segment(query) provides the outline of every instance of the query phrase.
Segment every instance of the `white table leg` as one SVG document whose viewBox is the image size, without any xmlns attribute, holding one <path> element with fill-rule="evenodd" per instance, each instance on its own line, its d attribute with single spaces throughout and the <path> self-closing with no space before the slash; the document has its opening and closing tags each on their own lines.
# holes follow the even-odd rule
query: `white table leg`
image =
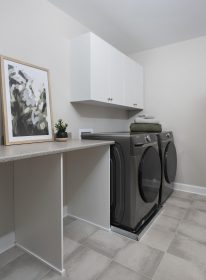
<svg viewBox="0 0 206 280">
<path fill-rule="evenodd" d="M 15 241 L 14 226 L 13 215 L 14 210 L 13 207 L 13 163 L 11 162 L 8 162 L 4 163 L 0 163 L 0 253 L 4 252 L 4 251 L 13 246 L 13 245 Z"/>
<path fill-rule="evenodd" d="M 14 164 L 14 186 L 15 216 L 15 229 L 17 245 L 38 258 L 59 272 L 63 273 L 63 195 L 63 154 L 58 154 L 56 155 L 52 155 L 16 161 Z"/>
<path fill-rule="evenodd" d="M 101 146 L 103 147 L 92 148 L 76 151 L 69 152 L 64 155 L 65 190 L 66 196 L 66 202 L 69 215 L 85 220 L 104 228 L 110 229 L 110 146 Z"/>
</svg>

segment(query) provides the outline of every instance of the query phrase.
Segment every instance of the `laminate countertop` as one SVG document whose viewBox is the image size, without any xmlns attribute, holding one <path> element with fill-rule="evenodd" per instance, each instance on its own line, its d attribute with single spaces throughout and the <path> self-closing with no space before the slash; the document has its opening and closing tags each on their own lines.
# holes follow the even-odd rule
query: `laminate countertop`
<svg viewBox="0 0 206 280">
<path fill-rule="evenodd" d="M 114 141 L 90 140 L 69 139 L 67 142 L 48 142 L 38 143 L 26 144 L 14 145 L 8 146 L 0 145 L 0 163 L 3 162 L 7 162 L 11 161 L 24 159 L 41 156 L 46 156 L 48 155 L 61 153 L 78 150 L 97 147 L 114 144 Z"/>
</svg>

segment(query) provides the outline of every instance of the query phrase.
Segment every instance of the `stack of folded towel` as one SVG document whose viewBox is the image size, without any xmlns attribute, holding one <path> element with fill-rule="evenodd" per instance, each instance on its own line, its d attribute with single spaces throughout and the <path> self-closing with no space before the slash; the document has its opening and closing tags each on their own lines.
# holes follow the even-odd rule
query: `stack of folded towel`
<svg viewBox="0 0 206 280">
<path fill-rule="evenodd" d="M 131 123 L 130 127 L 130 131 L 131 133 L 150 132 L 157 133 L 162 131 L 162 127 L 159 121 L 152 116 L 146 115 L 138 115 L 138 116 L 134 121 L 134 123 Z"/>
</svg>

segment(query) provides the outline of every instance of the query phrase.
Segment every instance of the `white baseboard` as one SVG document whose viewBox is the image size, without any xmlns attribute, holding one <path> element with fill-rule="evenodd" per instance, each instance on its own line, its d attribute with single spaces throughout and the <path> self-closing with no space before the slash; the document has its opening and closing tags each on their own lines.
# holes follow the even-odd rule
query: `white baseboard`
<svg viewBox="0 0 206 280">
<path fill-rule="evenodd" d="M 100 225 L 87 220 L 81 218 L 77 216 L 73 215 L 69 213 L 68 208 L 67 206 L 64 206 L 63 211 L 63 217 L 69 216 L 76 219 L 87 222 L 88 223 L 97 227 L 101 228 L 105 230 L 109 231 L 111 230 L 110 226 L 109 228 L 104 227 Z"/>
<path fill-rule="evenodd" d="M 1 237 L 0 238 L 0 254 L 13 247 L 14 245 L 15 247 L 15 234 L 14 232 L 10 232 L 10 233 Z"/>
<path fill-rule="evenodd" d="M 186 192 L 202 195 L 206 196 L 206 187 L 198 186 L 191 185 L 179 183 L 175 183 L 174 186 L 174 190 L 176 190 Z"/>
</svg>

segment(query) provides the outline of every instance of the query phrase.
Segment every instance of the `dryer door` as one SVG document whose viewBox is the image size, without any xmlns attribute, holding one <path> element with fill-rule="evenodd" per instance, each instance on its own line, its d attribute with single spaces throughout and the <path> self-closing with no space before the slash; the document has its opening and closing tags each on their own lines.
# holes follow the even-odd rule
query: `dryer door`
<svg viewBox="0 0 206 280">
<path fill-rule="evenodd" d="M 175 146 L 173 142 L 169 142 L 166 147 L 165 149 L 164 158 L 164 172 L 165 178 L 168 183 L 170 183 L 174 182 L 176 174 L 177 166 L 177 155 Z"/>
<path fill-rule="evenodd" d="M 142 199 L 146 202 L 151 202 L 155 201 L 155 200 L 159 194 L 160 187 L 161 183 L 161 164 L 159 154 L 155 148 L 151 147 L 148 147 L 144 152 L 141 159 L 139 167 L 138 179 L 139 183 L 139 188 Z"/>
</svg>

